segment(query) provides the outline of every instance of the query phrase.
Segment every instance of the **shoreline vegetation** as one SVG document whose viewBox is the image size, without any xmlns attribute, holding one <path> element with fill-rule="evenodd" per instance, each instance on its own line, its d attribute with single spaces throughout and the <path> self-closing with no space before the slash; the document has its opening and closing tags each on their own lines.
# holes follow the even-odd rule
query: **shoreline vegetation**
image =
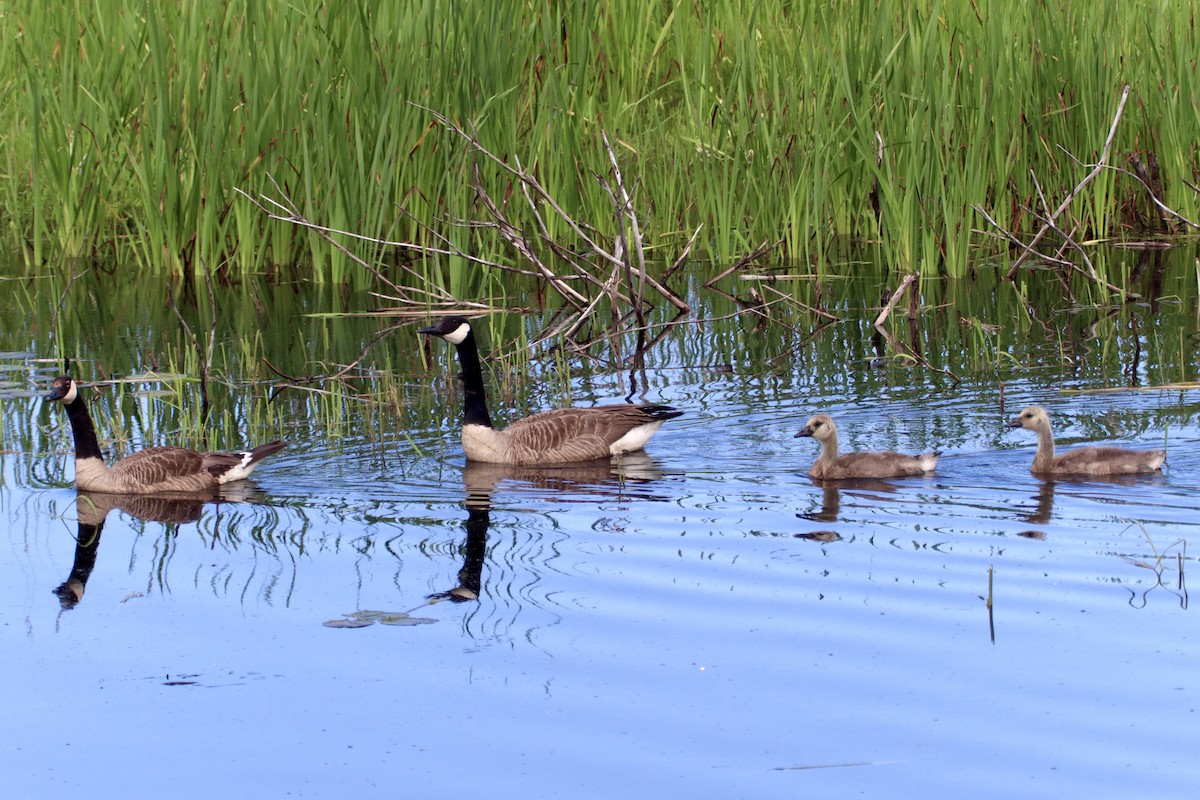
<svg viewBox="0 0 1200 800">
<path fill-rule="evenodd" d="M 158 4 L 109 0 L 6 9 L 0 12 L 0 120 L 0 247 L 19 253 L 26 270 L 77 257 L 113 269 L 238 277 L 285 270 L 311 281 L 423 289 L 422 299 L 494 296 L 498 279 L 487 261 L 539 275 L 538 259 L 563 264 L 592 235 L 628 267 L 700 258 L 728 265 L 763 257 L 806 264 L 823 275 L 844 239 L 868 244 L 895 273 L 955 277 L 970 274 L 974 262 L 1033 241 L 1102 284 L 1114 281 L 1085 252 L 1096 240 L 1168 238 L 1191 233 L 1200 214 L 1196 10 L 1188 4 L 997 3 L 878 0 L 684 3 L 409 2 Z M 264 198 L 285 199 L 305 225 L 278 221 L 260 206 Z M 588 305 L 588 296 L 571 297 L 580 276 L 554 280 L 541 273 L 565 304 Z M 359 234 L 323 236 L 311 226 Z"/>
</svg>

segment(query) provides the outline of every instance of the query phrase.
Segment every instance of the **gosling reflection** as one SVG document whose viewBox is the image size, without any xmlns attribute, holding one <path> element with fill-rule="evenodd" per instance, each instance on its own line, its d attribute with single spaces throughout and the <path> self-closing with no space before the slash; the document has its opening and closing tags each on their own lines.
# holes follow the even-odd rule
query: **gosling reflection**
<svg viewBox="0 0 1200 800">
<path fill-rule="evenodd" d="M 1023 521 L 1036 524 L 1048 524 L 1052 519 L 1056 489 L 1060 483 L 1065 487 L 1066 495 L 1069 502 L 1071 495 L 1080 496 L 1085 495 L 1091 490 L 1100 492 L 1109 501 L 1107 490 L 1122 487 L 1131 487 L 1166 483 L 1165 477 L 1160 474 L 1127 474 L 1123 475 L 1090 475 L 1080 480 L 1064 480 L 1060 477 L 1049 479 L 1040 479 L 1036 498 L 1036 505 L 1032 511 L 1022 516 Z"/>
<path fill-rule="evenodd" d="M 852 496 L 859 496 L 869 500 L 878 498 L 872 498 L 871 494 L 896 494 L 897 486 L 884 480 L 870 479 L 828 480 L 812 479 L 812 483 L 822 489 L 821 504 L 820 508 L 809 512 L 798 513 L 797 517 L 818 522 L 837 522 L 841 520 L 841 494 L 844 490 Z"/>
<path fill-rule="evenodd" d="M 1024 521 L 1034 524 L 1047 524 L 1051 520 L 1054 501 L 1055 487 L 1054 481 L 1041 481 L 1036 497 L 1036 506 L 1034 510 L 1023 517 Z"/>
<path fill-rule="evenodd" d="M 140 520 L 170 524 L 181 524 L 199 519 L 206 498 L 200 497 L 173 498 L 138 495 L 119 495 L 78 491 L 76 500 L 77 526 L 76 546 L 72 568 L 66 580 L 53 590 L 63 610 L 73 609 L 83 598 L 88 580 L 95 566 L 101 536 L 108 514 L 116 508 Z"/>
<path fill-rule="evenodd" d="M 494 496 L 502 485 L 516 494 L 550 492 L 559 500 L 583 502 L 601 497 L 661 500 L 662 496 L 648 491 L 644 485 L 662 479 L 663 473 L 658 462 L 643 451 L 609 459 L 540 467 L 468 462 L 463 470 L 464 506 L 468 515 L 464 524 L 466 538 L 460 550 L 464 562 L 457 575 L 458 583 L 452 589 L 427 595 L 431 602 L 446 600 L 457 603 L 478 600 L 482 591 L 482 571 L 487 551 L 487 539 Z"/>
</svg>

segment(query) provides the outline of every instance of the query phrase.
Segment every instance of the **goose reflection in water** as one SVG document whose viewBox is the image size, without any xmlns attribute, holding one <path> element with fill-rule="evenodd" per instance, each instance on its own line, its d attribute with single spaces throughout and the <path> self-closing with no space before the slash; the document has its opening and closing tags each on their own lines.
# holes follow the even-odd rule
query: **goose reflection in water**
<svg viewBox="0 0 1200 800">
<path fill-rule="evenodd" d="M 1109 487 L 1116 491 L 1117 487 L 1132 487 L 1149 484 L 1166 485 L 1166 479 L 1160 474 L 1105 475 L 1081 476 L 1079 480 L 1064 481 L 1061 476 L 1041 478 L 1039 482 L 1035 508 L 1021 517 L 1024 521 L 1035 524 L 1047 524 L 1051 522 L 1056 490 L 1057 485 L 1061 484 L 1066 487 L 1068 501 L 1072 494 L 1079 495 L 1094 490 L 1106 495 Z"/>
<path fill-rule="evenodd" d="M 95 566 L 100 540 L 107 517 L 112 510 L 117 509 L 141 521 L 173 525 L 183 524 L 200 520 L 205 503 L 228 502 L 247 502 L 250 494 L 241 488 L 208 493 L 169 495 L 125 495 L 83 491 L 78 491 L 76 499 L 77 533 L 74 561 L 67 579 L 53 590 L 63 610 L 73 609 L 83 598 L 87 583 Z"/>
<path fill-rule="evenodd" d="M 427 595 L 429 601 L 464 602 L 478 600 L 482 590 L 482 570 L 487 550 L 487 537 L 491 522 L 490 514 L 497 491 L 502 490 L 517 496 L 547 494 L 559 502 L 587 502 L 607 498 L 653 500 L 665 500 L 664 496 L 646 490 L 645 485 L 662 479 L 664 475 L 657 461 L 643 451 L 610 458 L 550 466 L 519 466 L 468 461 L 463 472 L 466 539 L 460 549 L 463 559 L 456 586 L 449 590 Z"/>
<path fill-rule="evenodd" d="M 1023 516 L 1024 521 L 1035 524 L 1048 524 L 1051 520 L 1054 501 L 1055 487 L 1054 481 L 1048 480 L 1040 483 L 1036 497 L 1036 506 L 1033 511 Z"/>
<path fill-rule="evenodd" d="M 841 520 L 841 493 L 844 491 L 851 495 L 860 497 L 868 501 L 882 500 L 885 498 L 875 497 L 871 495 L 895 494 L 898 490 L 896 485 L 881 479 L 859 478 L 861 479 L 833 480 L 812 479 L 812 483 L 822 489 L 821 507 L 816 510 L 796 514 L 800 518 L 820 522 L 836 522 Z"/>
</svg>

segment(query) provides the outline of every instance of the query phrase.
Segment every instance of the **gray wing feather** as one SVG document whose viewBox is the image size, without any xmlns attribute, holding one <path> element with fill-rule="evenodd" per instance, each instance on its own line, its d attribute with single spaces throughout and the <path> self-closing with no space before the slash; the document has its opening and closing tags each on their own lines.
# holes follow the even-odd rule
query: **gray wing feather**
<svg viewBox="0 0 1200 800">
<path fill-rule="evenodd" d="M 1055 457 L 1054 470 L 1060 472 L 1076 472 L 1082 474 L 1124 474 L 1157 471 L 1165 461 L 1166 451 L 1151 451 L 1133 450 L 1115 447 L 1085 447 L 1065 452 Z"/>
<path fill-rule="evenodd" d="M 810 473 L 814 477 L 835 478 L 882 478 L 922 474 L 931 468 L 927 462 L 932 456 L 935 461 L 938 454 L 928 454 L 924 456 L 916 456 L 890 451 L 848 453 L 839 457 L 835 463 L 822 465 L 818 463 Z"/>
</svg>

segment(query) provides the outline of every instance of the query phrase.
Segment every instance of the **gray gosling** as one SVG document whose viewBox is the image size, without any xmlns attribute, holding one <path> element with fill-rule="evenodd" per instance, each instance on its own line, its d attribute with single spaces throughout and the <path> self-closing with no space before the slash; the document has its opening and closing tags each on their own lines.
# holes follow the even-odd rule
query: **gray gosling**
<svg viewBox="0 0 1200 800">
<path fill-rule="evenodd" d="M 1029 406 L 1006 425 L 1010 428 L 1023 428 L 1034 431 L 1038 438 L 1038 446 L 1030 471 L 1036 474 L 1067 474 L 1101 476 L 1157 472 L 1166 460 L 1166 452 L 1162 450 L 1141 451 L 1112 447 L 1085 447 L 1077 448 L 1056 456 L 1050 420 L 1047 411 L 1042 406 Z"/>
<path fill-rule="evenodd" d="M 920 475 L 934 470 L 941 452 L 932 452 L 914 456 L 891 451 L 861 452 L 840 455 L 836 423 L 828 414 L 818 414 L 811 417 L 794 438 L 811 437 L 822 444 L 821 455 L 808 473 L 812 478 L 835 480 L 862 478 L 882 478 Z"/>
<path fill-rule="evenodd" d="M 286 446 L 284 442 L 275 441 L 244 452 L 224 453 L 202 453 L 178 447 L 154 447 L 133 453 L 110 466 L 105 464 L 97 439 L 93 422 L 85 402 L 79 393 L 78 384 L 66 374 L 54 379 L 46 401 L 64 403 L 73 432 L 75 447 L 75 484 L 78 490 L 118 494 L 142 494 L 171 492 L 192 493 L 206 490 L 248 477 L 260 461 Z"/>
<path fill-rule="evenodd" d="M 683 412 L 666 405 L 637 404 L 616 404 L 582 408 L 562 408 L 538 413 L 510 424 L 505 430 L 498 430 L 493 426 L 487 409 L 482 372 L 477 345 L 469 322 L 461 316 L 448 316 L 432 326 L 419 329 L 419 333 L 444 339 L 455 346 L 462 371 L 464 390 L 463 448 L 469 461 L 528 466 L 570 463 L 610 457 L 640 450 L 666 420 L 680 416 Z"/>
</svg>

